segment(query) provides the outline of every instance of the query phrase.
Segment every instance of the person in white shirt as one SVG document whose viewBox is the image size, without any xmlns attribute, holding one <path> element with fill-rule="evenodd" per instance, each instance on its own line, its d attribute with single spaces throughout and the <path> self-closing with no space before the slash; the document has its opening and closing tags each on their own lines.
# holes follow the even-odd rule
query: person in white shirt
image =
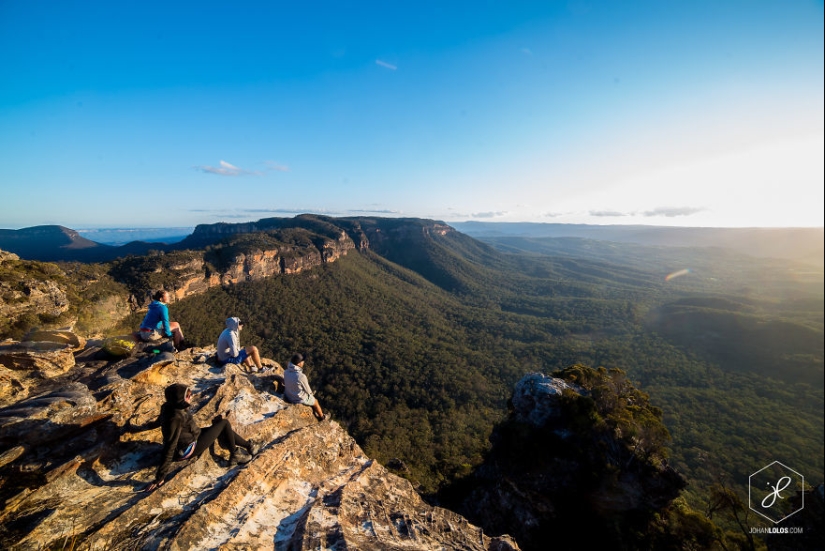
<svg viewBox="0 0 825 551">
<path fill-rule="evenodd" d="M 229 363 L 247 366 L 251 371 L 255 372 L 263 370 L 260 355 L 256 346 L 251 345 L 241 349 L 240 345 L 239 334 L 243 327 L 243 323 L 238 317 L 231 317 L 226 320 L 226 329 L 220 334 L 217 345 L 217 355 L 220 362 L 224 364 Z"/>
<path fill-rule="evenodd" d="M 297 353 L 292 356 L 284 375 L 284 382 L 285 390 L 284 394 L 286 401 L 295 404 L 302 404 L 311 407 L 316 418 L 320 421 L 324 420 L 325 416 L 318 401 L 314 396 L 306 376 L 302 370 L 304 363 L 304 359 L 301 354 Z"/>
</svg>

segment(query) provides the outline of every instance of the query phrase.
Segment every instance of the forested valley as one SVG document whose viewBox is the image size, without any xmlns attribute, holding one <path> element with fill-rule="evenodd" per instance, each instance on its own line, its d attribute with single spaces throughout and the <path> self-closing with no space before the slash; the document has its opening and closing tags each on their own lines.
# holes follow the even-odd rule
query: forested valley
<svg viewBox="0 0 825 551">
<path fill-rule="evenodd" d="M 505 419 L 513 384 L 529 371 L 549 373 L 577 364 L 621 368 L 664 414 L 664 421 L 672 436 L 670 464 L 688 477 L 687 500 L 703 508 L 714 484 L 746 491 L 749 474 L 778 459 L 800 471 L 813 486 L 823 480 L 823 282 L 821 270 L 709 248 L 656 247 L 574 239 L 501 238 L 485 244 L 457 232 L 384 242 L 307 272 L 219 288 L 171 304 L 172 317 L 182 323 L 188 339 L 199 345 L 214 345 L 228 315 L 245 320 L 241 343 L 258 345 L 264 355 L 284 364 L 295 350 L 307 356 L 307 375 L 324 407 L 344 425 L 372 458 L 397 469 L 428 495 L 468 474 L 484 458 L 493 426 Z"/>
</svg>

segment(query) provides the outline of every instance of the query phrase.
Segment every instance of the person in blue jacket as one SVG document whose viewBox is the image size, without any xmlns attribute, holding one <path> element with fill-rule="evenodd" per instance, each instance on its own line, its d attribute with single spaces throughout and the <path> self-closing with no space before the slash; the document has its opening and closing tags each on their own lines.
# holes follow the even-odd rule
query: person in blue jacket
<svg viewBox="0 0 825 551">
<path fill-rule="evenodd" d="M 169 338 L 173 338 L 175 348 L 181 349 L 184 339 L 181 327 L 178 322 L 170 322 L 167 303 L 169 300 L 169 292 L 164 290 L 159 290 L 153 296 L 153 300 L 150 304 L 146 315 L 141 323 L 138 333 L 140 339 L 145 342 L 150 342 L 158 340 L 164 337 Z"/>
</svg>

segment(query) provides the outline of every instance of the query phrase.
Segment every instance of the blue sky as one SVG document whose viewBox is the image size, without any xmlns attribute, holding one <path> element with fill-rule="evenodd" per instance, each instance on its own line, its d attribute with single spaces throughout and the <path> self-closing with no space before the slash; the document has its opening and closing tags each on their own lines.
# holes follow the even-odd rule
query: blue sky
<svg viewBox="0 0 825 551">
<path fill-rule="evenodd" d="M 0 228 L 14 228 L 55 223 L 78 229 L 94 227 L 176 227 L 221 221 L 233 222 L 311 212 L 335 216 L 378 215 L 464 220 L 703 226 L 823 226 L 823 1 L 485 2 L 51 2 L 0 0 L 0 183 Z"/>
</svg>

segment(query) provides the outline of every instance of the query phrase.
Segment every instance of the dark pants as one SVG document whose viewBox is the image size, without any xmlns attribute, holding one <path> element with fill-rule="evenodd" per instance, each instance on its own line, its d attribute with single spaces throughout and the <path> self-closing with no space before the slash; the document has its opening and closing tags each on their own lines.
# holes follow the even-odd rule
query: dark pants
<svg viewBox="0 0 825 551">
<path fill-rule="evenodd" d="M 249 450 L 249 442 L 233 431 L 228 419 L 221 419 L 210 426 L 206 428 L 202 429 L 197 441 L 193 456 L 197 457 L 211 446 L 214 441 L 218 440 L 221 446 L 234 453 L 238 445 Z"/>
</svg>

